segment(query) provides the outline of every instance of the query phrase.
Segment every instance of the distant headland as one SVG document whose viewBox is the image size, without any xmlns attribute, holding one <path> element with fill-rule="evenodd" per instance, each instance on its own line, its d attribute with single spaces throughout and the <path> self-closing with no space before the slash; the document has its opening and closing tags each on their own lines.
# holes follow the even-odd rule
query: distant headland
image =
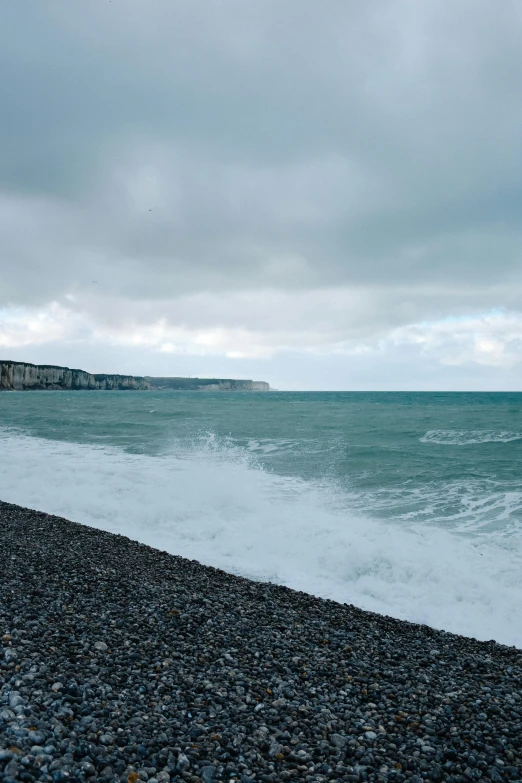
<svg viewBox="0 0 522 783">
<path fill-rule="evenodd" d="M 206 378 L 133 376 L 114 374 L 92 374 L 83 370 L 53 365 L 38 365 L 21 362 L 0 360 L 0 391 L 53 390 L 175 390 L 198 391 L 271 391 L 268 382 L 247 380 Z"/>
</svg>

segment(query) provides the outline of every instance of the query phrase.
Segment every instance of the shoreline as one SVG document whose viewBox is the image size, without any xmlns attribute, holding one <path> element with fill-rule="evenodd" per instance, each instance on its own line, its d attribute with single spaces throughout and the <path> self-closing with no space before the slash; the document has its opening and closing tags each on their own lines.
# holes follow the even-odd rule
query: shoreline
<svg viewBox="0 0 522 783">
<path fill-rule="evenodd" d="M 484 642 L 380 615 L 273 584 L 255 582 L 154 549 L 127 538 L 49 515 L 0 502 L 1 569 L 0 574 L 0 770 L 6 783 L 12 780 L 188 781 L 199 783 L 305 780 L 314 783 L 326 781 L 412 781 L 518 780 L 522 778 L 522 651 L 493 642 Z"/>
</svg>

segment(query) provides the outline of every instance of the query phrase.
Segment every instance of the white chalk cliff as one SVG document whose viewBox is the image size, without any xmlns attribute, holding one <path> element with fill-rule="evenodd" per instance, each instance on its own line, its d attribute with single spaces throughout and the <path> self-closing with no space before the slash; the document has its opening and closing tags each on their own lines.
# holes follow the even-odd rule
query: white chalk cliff
<svg viewBox="0 0 522 783">
<path fill-rule="evenodd" d="M 37 390 L 179 390 L 202 391 L 270 391 L 270 385 L 262 381 L 223 379 L 210 379 L 171 377 L 140 377 L 112 374 L 92 374 L 82 370 L 50 365 L 37 365 L 28 363 L 9 361 L 0 361 L 0 390 L 16 391 Z"/>
</svg>

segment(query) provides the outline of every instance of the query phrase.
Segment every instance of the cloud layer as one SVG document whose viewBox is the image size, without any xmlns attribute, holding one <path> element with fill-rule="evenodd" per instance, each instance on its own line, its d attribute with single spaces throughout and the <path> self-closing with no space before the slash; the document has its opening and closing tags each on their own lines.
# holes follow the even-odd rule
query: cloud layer
<svg viewBox="0 0 522 783">
<path fill-rule="evenodd" d="M 394 374 L 414 349 L 439 367 L 438 386 L 458 384 L 455 367 L 474 366 L 480 387 L 497 384 L 499 367 L 508 368 L 512 384 L 518 379 L 522 281 L 520 212 L 522 205 L 522 59 L 519 53 L 522 11 L 518 1 L 464 0 L 460 3 L 405 0 L 367 4 L 331 0 L 327 13 L 309 0 L 197 0 L 175 3 L 164 0 L 96 0 L 84 5 L 48 0 L 37 5 L 8 4 L 0 31 L 0 98 L 9 111 L 0 128 L 0 343 L 4 356 L 31 352 L 44 362 L 51 346 L 80 346 L 94 371 L 110 344 L 140 364 L 140 347 L 156 353 L 159 372 L 163 354 L 222 357 L 225 368 L 233 358 L 241 375 L 248 361 L 295 355 L 295 375 L 307 386 L 317 374 L 312 356 L 344 357 L 349 364 L 358 355 L 386 370 L 389 385 L 416 385 L 415 372 Z M 341 367 L 329 383 L 347 383 Z"/>
</svg>

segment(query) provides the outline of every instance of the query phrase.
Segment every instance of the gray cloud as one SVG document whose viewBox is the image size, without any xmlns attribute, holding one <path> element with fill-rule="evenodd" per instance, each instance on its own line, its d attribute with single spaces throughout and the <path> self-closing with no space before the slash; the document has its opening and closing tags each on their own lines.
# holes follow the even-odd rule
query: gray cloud
<svg viewBox="0 0 522 783">
<path fill-rule="evenodd" d="M 522 122 L 522 9 L 517 0 L 464 0 L 458 4 L 438 0 L 365 3 L 330 0 L 327 11 L 310 0 L 195 0 L 173 3 L 167 0 L 93 0 L 87 4 L 43 0 L 39 4 L 4 3 L 0 31 L 0 99 L 6 111 L 0 129 L 0 306 L 40 307 L 57 300 L 78 314 L 114 326 L 132 307 L 137 321 L 146 325 L 163 316 L 172 325 L 195 329 L 197 318 L 187 305 L 191 298 L 215 295 L 201 319 L 217 327 L 271 330 L 270 319 L 259 315 L 270 300 L 274 335 L 282 329 L 309 334 L 310 349 L 333 340 L 365 338 L 416 321 L 519 306 L 521 292 Z M 327 293 L 338 288 L 354 311 L 340 318 Z"/>
</svg>

